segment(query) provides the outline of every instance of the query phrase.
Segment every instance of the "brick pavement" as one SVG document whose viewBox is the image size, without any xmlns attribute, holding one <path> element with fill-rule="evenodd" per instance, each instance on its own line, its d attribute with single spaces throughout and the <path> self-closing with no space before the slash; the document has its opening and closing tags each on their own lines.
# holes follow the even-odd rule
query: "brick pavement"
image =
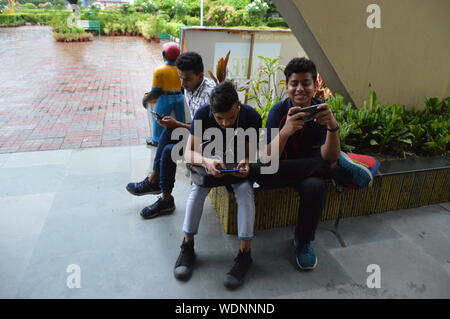
<svg viewBox="0 0 450 319">
<path fill-rule="evenodd" d="M 149 43 L 138 37 L 97 37 L 91 42 L 69 43 L 56 43 L 51 36 L 51 28 L 39 26 L 27 26 L 16 28 L 0 28 L 0 115 L 0 153 L 5 153 L 107 146 L 143 144 L 149 133 L 147 113 L 141 104 L 142 94 L 150 90 L 152 70 L 162 62 L 161 44 Z"/>
</svg>

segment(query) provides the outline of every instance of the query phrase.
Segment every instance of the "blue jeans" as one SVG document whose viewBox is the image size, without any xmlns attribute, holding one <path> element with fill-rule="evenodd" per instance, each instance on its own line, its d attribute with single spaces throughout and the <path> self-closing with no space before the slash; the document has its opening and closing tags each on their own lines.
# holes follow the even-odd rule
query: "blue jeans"
<svg viewBox="0 0 450 319">
<path fill-rule="evenodd" d="M 160 186 L 163 192 L 167 193 L 171 193 L 174 186 L 175 181 L 176 169 L 176 163 L 172 160 L 171 156 L 171 152 L 174 145 L 180 141 L 179 139 L 171 139 L 172 129 L 168 129 L 164 128 L 159 138 L 159 142 L 154 160 L 153 171 L 159 172 Z"/>
<path fill-rule="evenodd" d="M 164 94 L 159 97 L 155 108 L 155 112 L 156 112 L 162 116 L 168 116 L 174 111 L 176 120 L 184 123 L 185 121 L 184 96 L 184 95 L 180 94 L 174 95 L 164 95 Z M 152 141 L 159 143 L 159 139 L 163 131 L 164 127 L 160 126 L 157 121 L 153 117 L 152 136 Z"/>
</svg>

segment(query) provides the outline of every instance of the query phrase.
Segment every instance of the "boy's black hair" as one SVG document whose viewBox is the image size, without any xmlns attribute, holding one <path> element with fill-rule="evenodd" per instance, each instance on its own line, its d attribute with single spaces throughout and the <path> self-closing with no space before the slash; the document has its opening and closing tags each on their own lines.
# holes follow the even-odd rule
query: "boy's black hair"
<svg viewBox="0 0 450 319">
<path fill-rule="evenodd" d="M 210 108 L 213 113 L 224 113 L 229 111 L 239 100 L 238 94 L 232 82 L 224 81 L 216 86 L 211 93 L 210 102 Z"/>
<path fill-rule="evenodd" d="M 284 73 L 286 77 L 286 82 L 288 82 L 290 76 L 294 73 L 311 73 L 314 84 L 314 86 L 317 79 L 317 70 L 315 65 L 314 62 L 304 57 L 300 57 L 302 58 L 294 58 L 289 62 L 285 68 Z"/>
<path fill-rule="evenodd" d="M 203 72 L 204 68 L 202 58 L 199 54 L 195 52 L 190 51 L 182 54 L 177 58 L 176 62 L 176 66 L 179 70 L 184 71 L 192 71 L 197 75 Z"/>
</svg>

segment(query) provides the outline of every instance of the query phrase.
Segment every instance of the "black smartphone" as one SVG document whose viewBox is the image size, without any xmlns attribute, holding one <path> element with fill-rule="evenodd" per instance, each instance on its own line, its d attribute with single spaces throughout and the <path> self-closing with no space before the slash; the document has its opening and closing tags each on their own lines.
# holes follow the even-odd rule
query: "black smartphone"
<svg viewBox="0 0 450 319">
<path fill-rule="evenodd" d="M 310 114 L 301 118 L 304 122 L 308 122 L 312 120 L 313 120 L 313 116 L 317 113 L 323 110 L 323 109 L 318 110 L 317 108 L 322 104 L 318 104 L 303 108 L 300 110 L 296 111 L 289 116 L 291 116 L 298 113 L 303 112 L 309 113 Z"/>
<path fill-rule="evenodd" d="M 152 114 L 154 118 L 158 120 L 158 119 L 161 120 L 164 118 L 159 114 L 157 112 L 151 111 L 151 115 Z"/>
<path fill-rule="evenodd" d="M 221 174 L 224 174 L 238 172 L 245 172 L 248 170 L 244 169 L 231 169 L 227 170 L 219 170 Z"/>
</svg>

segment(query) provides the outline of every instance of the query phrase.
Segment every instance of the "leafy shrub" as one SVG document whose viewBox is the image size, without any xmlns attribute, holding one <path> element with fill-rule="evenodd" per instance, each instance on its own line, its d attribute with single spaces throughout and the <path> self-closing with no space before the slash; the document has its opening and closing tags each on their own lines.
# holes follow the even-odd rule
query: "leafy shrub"
<svg viewBox="0 0 450 319">
<path fill-rule="evenodd" d="M 135 2 L 136 10 L 138 11 L 147 13 L 151 14 L 155 13 L 158 9 L 156 5 L 153 1 L 149 0 L 139 0 Z M 143 9 L 138 9 L 139 7 Z"/>
<path fill-rule="evenodd" d="M 174 37 L 179 38 L 180 36 L 180 28 L 185 26 L 183 24 L 175 22 L 170 22 L 166 24 L 164 29 L 163 32 L 173 36 Z"/>
<path fill-rule="evenodd" d="M 284 19 L 280 17 L 280 18 L 269 17 L 267 21 L 267 26 L 270 27 L 275 27 L 288 28 L 288 26 Z"/>
<path fill-rule="evenodd" d="M 341 145 L 344 151 L 380 153 L 400 156 L 413 155 L 444 155 L 449 154 L 450 144 L 450 96 L 441 101 L 435 98 L 425 100 L 425 109 L 421 111 L 413 110 L 406 110 L 404 106 L 394 105 L 382 105 L 378 103 L 375 92 L 371 92 L 368 102 L 364 102 L 362 108 L 354 108 L 349 104 L 345 105 L 342 96 L 338 94 L 327 101 L 335 112 L 337 120 L 341 127 L 340 131 Z"/>
<path fill-rule="evenodd" d="M 241 10 L 237 10 L 235 15 L 232 17 L 231 21 L 231 25 L 236 26 L 249 26 L 250 24 L 250 18 L 246 9 L 239 9 Z"/>
<path fill-rule="evenodd" d="M 28 12 L 8 14 L 0 14 L 0 24 L 9 25 L 17 25 L 20 20 L 23 23 L 28 22 L 33 23 L 37 23 L 50 24 L 50 21 L 55 18 L 59 19 L 62 21 L 66 21 L 70 13 L 69 11 L 63 11 L 56 13 L 50 13 L 46 12 L 32 13 Z"/>
<path fill-rule="evenodd" d="M 174 18 L 175 17 L 179 19 L 183 19 L 187 14 L 189 10 L 189 9 L 185 1 L 180 0 L 176 0 L 171 8 L 174 14 Z"/>
<path fill-rule="evenodd" d="M 200 24 L 200 18 L 196 17 L 186 16 L 183 20 L 184 23 L 189 26 L 199 26 Z"/>
<path fill-rule="evenodd" d="M 32 3 L 26 3 L 24 4 L 23 4 L 19 7 L 22 9 L 38 9 L 36 5 Z"/>
<path fill-rule="evenodd" d="M 285 89 L 285 80 L 278 80 L 277 75 L 285 69 L 279 62 L 281 58 L 270 58 L 258 56 L 262 63 L 257 76 L 251 79 L 246 85 L 241 87 L 239 91 L 249 91 L 244 93 L 255 106 L 255 110 L 260 114 L 263 122 L 263 127 L 266 127 L 266 122 L 270 109 L 283 98 Z"/>
<path fill-rule="evenodd" d="M 223 5 L 218 5 L 220 6 L 215 6 L 211 7 L 207 15 L 206 16 L 206 20 L 210 25 L 219 26 L 231 26 L 233 23 L 233 18 L 236 14 L 236 11 L 231 6 Z"/>
<path fill-rule="evenodd" d="M 215 1 L 215 4 L 218 5 L 227 5 L 232 7 L 237 10 L 244 9 L 245 9 L 247 5 L 252 1 L 249 0 L 222 0 L 218 1 Z"/>
<path fill-rule="evenodd" d="M 66 27 L 58 29 L 58 32 L 53 32 L 53 36 L 57 42 L 69 42 L 84 41 L 88 41 L 92 40 L 93 36 L 92 34 L 87 32 L 82 28 L 70 28 Z"/>
<path fill-rule="evenodd" d="M 246 5 L 246 9 L 248 12 L 250 18 L 250 22 L 252 26 L 258 26 L 262 25 L 266 14 L 269 9 L 269 6 L 265 1 L 261 0 L 256 0 Z"/>
</svg>

